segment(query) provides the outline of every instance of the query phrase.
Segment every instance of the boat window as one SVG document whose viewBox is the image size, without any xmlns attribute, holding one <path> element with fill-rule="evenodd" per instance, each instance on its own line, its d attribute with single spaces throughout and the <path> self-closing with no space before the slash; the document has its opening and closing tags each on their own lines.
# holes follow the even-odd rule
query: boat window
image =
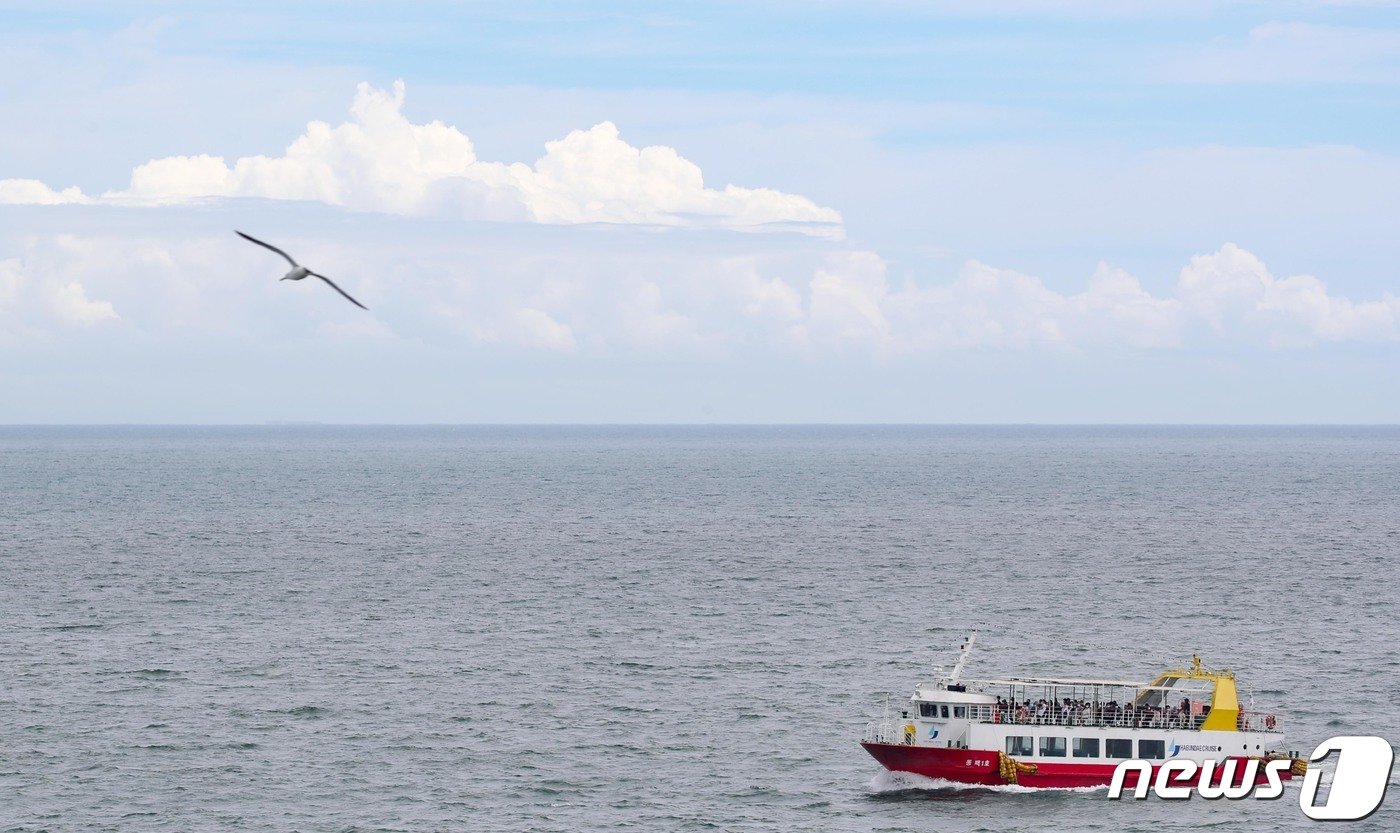
<svg viewBox="0 0 1400 833">
<path fill-rule="evenodd" d="M 1112 758 L 1128 759 L 1133 757 L 1132 752 L 1133 743 L 1131 739 L 1115 739 L 1111 738 L 1105 740 L 1105 757 Z"/>
<path fill-rule="evenodd" d="M 966 718 L 966 706 L 953 706 L 953 716 L 956 718 Z"/>
<path fill-rule="evenodd" d="M 1165 759 L 1165 741 L 1161 740 L 1138 740 L 1138 756 L 1140 759 L 1157 760 Z"/>
<path fill-rule="evenodd" d="M 932 703 L 920 703 L 919 706 L 920 716 L 924 718 L 937 718 L 937 705 Z"/>
<path fill-rule="evenodd" d="M 1073 757 L 1080 758 L 1095 758 L 1099 757 L 1099 751 L 1100 743 L 1098 738 L 1075 738 L 1073 742 Z"/>
<path fill-rule="evenodd" d="M 1006 739 L 1006 750 L 1008 755 L 1015 756 L 1028 756 L 1034 754 L 1033 739 L 1031 736 L 1008 736 Z"/>
<path fill-rule="evenodd" d="M 946 719 L 949 717 L 949 706 L 945 704 L 941 706 L 941 713 L 943 718 Z"/>
<path fill-rule="evenodd" d="M 1040 755 L 1048 757 L 1066 757 L 1066 738 L 1062 737 L 1042 737 L 1040 740 Z"/>
</svg>

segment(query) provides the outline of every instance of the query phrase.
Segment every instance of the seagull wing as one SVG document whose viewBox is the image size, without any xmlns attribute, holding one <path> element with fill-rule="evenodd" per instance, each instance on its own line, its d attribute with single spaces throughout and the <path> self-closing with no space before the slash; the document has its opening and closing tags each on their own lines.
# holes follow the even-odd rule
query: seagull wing
<svg viewBox="0 0 1400 833">
<path fill-rule="evenodd" d="M 277 253 L 283 257 L 295 268 L 300 265 L 289 255 L 284 251 L 276 247 L 236 230 L 236 234 L 245 239 L 251 242 Z"/>
<path fill-rule="evenodd" d="M 321 279 L 352 303 L 368 312 L 368 308 L 359 302 L 347 293 L 327 277 L 318 273 L 312 272 L 310 274 Z"/>
</svg>

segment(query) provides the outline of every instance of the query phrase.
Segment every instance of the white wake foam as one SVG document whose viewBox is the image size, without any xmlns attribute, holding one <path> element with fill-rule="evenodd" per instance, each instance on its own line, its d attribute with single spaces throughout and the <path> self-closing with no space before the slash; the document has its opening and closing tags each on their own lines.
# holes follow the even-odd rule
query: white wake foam
<svg viewBox="0 0 1400 833">
<path fill-rule="evenodd" d="M 979 785 L 923 776 L 912 773 L 886 771 L 875 775 L 867 785 L 867 789 L 871 792 L 877 794 L 909 790 L 966 791 L 983 791 L 1013 794 L 1027 794 L 1051 791 L 1055 792 L 1090 793 L 1107 790 L 1107 786 L 1068 787 L 1028 787 L 1020 785 Z"/>
</svg>

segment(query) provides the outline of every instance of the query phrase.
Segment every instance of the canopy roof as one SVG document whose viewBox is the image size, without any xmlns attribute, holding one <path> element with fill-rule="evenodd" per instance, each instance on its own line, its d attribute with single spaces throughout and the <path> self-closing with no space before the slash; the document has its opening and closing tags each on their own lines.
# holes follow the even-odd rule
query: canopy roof
<svg viewBox="0 0 1400 833">
<path fill-rule="evenodd" d="M 1121 681 L 1075 678 L 1033 678 L 1011 677 L 1003 679 L 971 680 L 966 681 L 973 684 L 1006 686 L 1011 685 L 1017 686 L 1078 687 L 1092 686 L 1103 687 L 1119 687 L 1146 688 L 1150 684 L 1145 681 Z"/>
</svg>

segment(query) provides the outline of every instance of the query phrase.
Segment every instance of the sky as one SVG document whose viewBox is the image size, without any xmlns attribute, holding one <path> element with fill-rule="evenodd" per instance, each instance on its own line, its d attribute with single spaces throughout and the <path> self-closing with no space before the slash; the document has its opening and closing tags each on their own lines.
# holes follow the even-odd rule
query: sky
<svg viewBox="0 0 1400 833">
<path fill-rule="evenodd" d="M 403 7 L 338 3 L 0 3 L 0 423 L 1397 423 L 1400 406 L 1400 5 L 1386 2 L 991 0 L 984 2 L 426 2 Z M 370 307 L 360 311 L 318 281 L 279 282 L 287 263 L 233 235 L 235 228 L 280 246 Z"/>
</svg>

